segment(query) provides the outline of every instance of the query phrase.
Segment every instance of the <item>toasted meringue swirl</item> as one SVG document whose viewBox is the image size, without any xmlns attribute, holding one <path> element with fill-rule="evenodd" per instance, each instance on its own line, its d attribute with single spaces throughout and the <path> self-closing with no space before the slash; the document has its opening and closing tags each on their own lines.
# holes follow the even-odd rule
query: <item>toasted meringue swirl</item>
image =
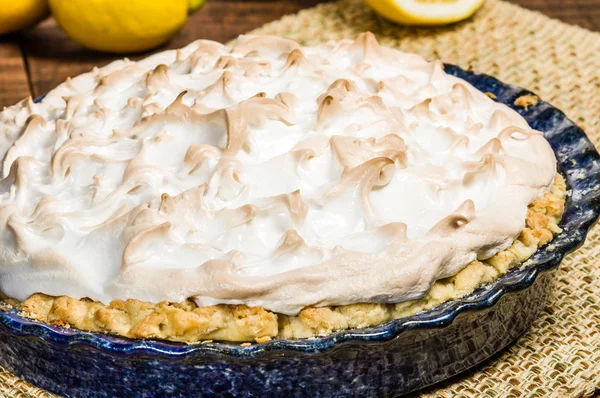
<svg viewBox="0 0 600 398">
<path fill-rule="evenodd" d="M 4 295 L 23 300 L 37 292 L 110 302 L 113 298 L 177 302 L 192 297 L 199 305 L 244 303 L 291 315 L 308 306 L 341 305 L 362 302 L 390 303 L 423 297 L 435 280 L 453 275 L 474 259 L 485 259 L 508 247 L 523 229 L 528 204 L 548 190 L 556 172 L 556 161 L 548 142 L 512 109 L 496 103 L 464 81 L 445 73 L 441 62 L 427 62 L 419 56 L 379 46 L 372 34 L 364 34 L 353 41 L 334 42 L 307 48 L 284 38 L 241 35 L 232 47 L 201 39 L 178 51 L 166 51 L 137 62 L 121 60 L 64 82 L 37 104 L 28 99 L 0 113 L 0 152 L 2 156 L 0 191 L 0 290 Z"/>
</svg>

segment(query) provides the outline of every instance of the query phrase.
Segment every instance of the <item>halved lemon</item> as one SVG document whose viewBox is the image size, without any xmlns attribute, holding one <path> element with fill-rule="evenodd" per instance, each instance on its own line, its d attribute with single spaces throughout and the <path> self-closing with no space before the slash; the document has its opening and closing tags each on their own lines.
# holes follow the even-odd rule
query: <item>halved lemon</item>
<svg viewBox="0 0 600 398">
<path fill-rule="evenodd" d="M 457 22 L 465 19 L 473 15 L 482 5 L 485 0 L 365 0 L 366 4 L 383 17 L 390 20 L 403 24 L 412 25 L 442 25 Z"/>
</svg>

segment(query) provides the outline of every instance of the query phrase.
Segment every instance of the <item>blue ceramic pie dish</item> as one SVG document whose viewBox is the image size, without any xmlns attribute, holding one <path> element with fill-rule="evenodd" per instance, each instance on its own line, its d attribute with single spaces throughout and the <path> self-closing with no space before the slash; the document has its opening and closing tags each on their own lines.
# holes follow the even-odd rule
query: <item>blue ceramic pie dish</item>
<svg viewBox="0 0 600 398">
<path fill-rule="evenodd" d="M 528 328 L 544 306 L 551 287 L 551 272 L 566 254 L 574 250 L 584 242 L 588 230 L 597 220 L 600 210 L 600 156 L 583 131 L 559 110 L 542 101 L 525 109 L 513 106 L 515 99 L 530 92 L 501 82 L 491 76 L 465 71 L 453 65 L 445 65 L 446 71 L 469 82 L 481 91 L 494 93 L 497 101 L 517 110 L 533 128 L 543 132 L 554 150 L 560 169 L 571 191 L 561 223 L 563 230 L 551 243 L 536 252 L 526 266 L 513 270 L 493 283 L 480 288 L 467 297 L 446 303 L 432 310 L 370 328 L 339 332 L 322 338 L 302 340 L 277 340 L 245 347 L 239 344 L 214 342 L 194 346 L 162 341 L 141 341 L 41 324 L 22 317 L 14 310 L 0 311 L 0 365 L 39 387 L 69 397 L 309 396 L 395 396 L 411 392 L 453 376 L 485 360 L 512 342 Z"/>
</svg>

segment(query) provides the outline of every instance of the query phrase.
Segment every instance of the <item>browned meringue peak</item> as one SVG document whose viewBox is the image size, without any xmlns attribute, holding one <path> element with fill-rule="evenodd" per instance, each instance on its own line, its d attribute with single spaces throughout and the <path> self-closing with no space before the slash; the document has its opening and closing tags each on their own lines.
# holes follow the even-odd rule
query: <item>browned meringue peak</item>
<svg viewBox="0 0 600 398">
<path fill-rule="evenodd" d="M 221 56 L 215 65 L 215 69 L 237 69 L 243 71 L 243 75 L 246 77 L 256 77 L 261 75 L 270 73 L 272 69 L 272 63 L 265 61 L 258 61 L 247 58 L 239 59 L 229 55 L 227 56 Z"/>
<path fill-rule="evenodd" d="M 230 103 L 236 103 L 235 99 L 230 87 L 234 84 L 234 80 L 238 80 L 238 76 L 227 70 L 225 70 L 217 80 L 212 84 L 207 87 L 200 92 L 203 97 L 224 97 Z"/>
<path fill-rule="evenodd" d="M 2 132 L 2 139 L 6 139 L 8 138 L 13 139 L 22 132 L 23 125 L 30 116 L 36 113 L 36 108 L 37 104 L 35 104 L 30 96 L 25 98 L 14 106 L 10 107 L 5 107 L 0 114 L 0 132 Z"/>
<path fill-rule="evenodd" d="M 515 118 L 509 118 L 507 113 L 505 110 L 497 109 L 492 114 L 487 124 L 487 128 L 494 131 L 500 131 L 508 127 L 515 125 Z"/>
<path fill-rule="evenodd" d="M 351 92 L 358 93 L 360 92 L 358 88 L 355 83 L 349 80 L 345 79 L 338 79 L 331 84 L 328 88 L 325 94 L 318 96 L 317 103 L 321 103 L 326 96 L 330 95 L 334 96 L 338 94 L 342 97 Z"/>
<path fill-rule="evenodd" d="M 360 74 L 372 66 L 380 68 L 387 62 L 396 62 L 401 63 L 404 68 L 409 68 L 424 65 L 423 58 L 415 54 L 404 53 L 400 51 L 379 45 L 376 36 L 370 32 L 365 32 L 358 35 L 356 39 L 352 42 L 340 42 L 334 54 L 337 55 L 349 56 L 353 64 L 350 68 Z"/>
<path fill-rule="evenodd" d="M 463 109 L 467 110 L 473 107 L 481 105 L 485 106 L 487 102 L 480 97 L 476 98 L 472 95 L 464 84 L 460 83 L 455 83 L 452 87 L 450 94 L 450 96 L 452 103 L 463 107 Z"/>
<path fill-rule="evenodd" d="M 296 123 L 296 114 L 293 108 L 288 104 L 293 103 L 293 95 L 286 93 L 280 93 L 275 99 L 267 98 L 265 92 L 257 93 L 257 94 L 245 101 L 240 102 L 236 107 L 242 109 L 244 113 L 243 117 L 247 120 L 249 125 L 254 126 L 263 126 L 267 120 L 276 120 L 281 122 L 288 126 L 292 125 Z M 287 99 L 288 103 L 284 103 Z"/>
<path fill-rule="evenodd" d="M 300 49 L 294 49 L 287 55 L 285 64 L 282 69 L 282 72 L 287 72 L 293 69 L 297 69 L 310 67 L 310 65 L 307 61 L 304 55 Z"/>
<path fill-rule="evenodd" d="M 0 293 L 21 299 L 38 292 L 106 301 L 131 298 L 146 301 L 179 301 L 192 296 L 200 304 L 243 303 L 291 314 L 309 305 L 338 305 L 367 301 L 396 302 L 423 295 L 436 278 L 452 275 L 478 256 L 489 256 L 509 246 L 522 228 L 528 203 L 548 190 L 555 172 L 553 154 L 544 138 L 531 130 L 518 114 L 492 101 L 465 82 L 444 73 L 440 64 L 428 63 L 420 57 L 379 46 L 373 35 L 363 34 L 355 41 L 332 42 L 309 48 L 279 37 L 244 36 L 232 47 L 200 40 L 178 51 L 167 51 L 137 62 L 119 61 L 74 78 L 49 93 L 39 105 L 27 100 L 0 112 L 0 145 L 4 178 L 0 183 Z M 477 212 L 465 205 L 470 200 Z"/>
<path fill-rule="evenodd" d="M 176 50 L 176 59 L 174 63 L 175 68 L 178 68 L 184 65 L 188 65 L 195 66 L 199 60 L 208 60 L 209 62 L 213 59 L 221 55 L 229 52 L 228 47 L 215 41 L 203 40 L 198 40 L 190 44 L 193 46 L 192 51 L 185 51 L 185 49 L 180 49 Z M 191 69 L 188 73 L 192 73 Z"/>
<path fill-rule="evenodd" d="M 244 61 L 246 61 L 246 66 L 248 65 L 247 60 L 239 60 L 239 59 L 229 55 L 222 55 L 224 56 L 220 56 L 215 64 L 215 69 L 226 69 L 234 67 L 238 67 L 238 65 L 243 68 L 245 66 L 243 62 Z M 250 61 L 253 65 L 255 63 L 251 61 Z"/>
<path fill-rule="evenodd" d="M 286 209 L 293 224 L 299 226 L 303 224 L 310 209 L 309 205 L 305 202 L 300 194 L 300 190 L 297 190 L 290 193 L 287 193 L 260 199 L 256 203 L 263 213 L 277 212 L 282 206 Z"/>
<path fill-rule="evenodd" d="M 188 91 L 184 90 L 179 93 L 173 102 L 166 107 L 162 113 L 166 115 L 173 115 L 179 117 L 184 121 L 188 121 L 190 116 L 193 112 L 192 108 L 186 105 L 183 100 Z"/>
<path fill-rule="evenodd" d="M 232 50 L 233 53 L 245 56 L 259 57 L 265 55 L 268 57 L 269 53 L 278 55 L 292 52 L 294 50 L 301 50 L 301 46 L 296 42 L 292 40 L 273 36 L 264 36 L 240 35 L 236 40 Z"/>
<path fill-rule="evenodd" d="M 211 131 L 210 127 L 217 125 L 223 126 L 223 131 L 226 131 L 226 115 L 224 110 L 220 109 L 216 111 L 206 114 L 201 113 L 183 103 L 182 100 L 186 93 L 182 91 L 172 104 L 173 106 L 163 110 L 157 108 L 155 112 L 147 116 L 142 117 L 132 128 L 120 130 L 117 129 L 113 130 L 112 138 L 121 139 L 127 137 L 134 137 L 136 139 L 153 136 L 164 124 L 170 123 L 181 125 L 192 125 L 200 127 L 205 131 Z"/>
<path fill-rule="evenodd" d="M 203 144 L 193 144 L 187 149 L 184 159 L 184 167 L 182 171 L 188 174 L 192 174 L 204 166 L 205 163 L 212 160 L 217 162 L 221 155 L 221 150 L 214 146 Z"/>
<path fill-rule="evenodd" d="M 277 247 L 273 253 L 273 257 L 279 259 L 282 257 L 286 257 L 293 256 L 301 252 L 311 251 L 321 257 L 324 257 L 324 252 L 321 248 L 313 247 L 308 246 L 303 239 L 296 230 L 289 230 L 282 236 L 281 240 L 281 244 Z"/>
<path fill-rule="evenodd" d="M 344 169 L 340 179 L 335 183 L 328 187 L 322 196 L 325 200 L 339 195 L 344 191 L 352 187 L 358 187 L 362 198 L 368 201 L 368 192 L 375 186 L 379 186 L 384 184 L 388 178 L 387 172 L 383 172 L 386 167 L 394 164 L 394 161 L 385 157 L 378 157 L 366 161 L 354 167 Z"/>
<path fill-rule="evenodd" d="M 302 199 L 300 195 L 300 190 L 293 191 L 295 192 L 284 194 L 279 196 L 282 200 L 288 209 L 290 215 L 293 222 L 298 225 L 303 223 L 308 213 L 309 209 L 307 205 Z"/>
<path fill-rule="evenodd" d="M 414 115 L 418 118 L 423 118 L 431 120 L 436 123 L 442 123 L 446 125 L 450 124 L 456 120 L 456 113 L 444 112 L 436 112 L 432 110 L 432 106 L 433 98 L 428 98 L 409 109 L 407 112 Z"/>
<path fill-rule="evenodd" d="M 134 63 L 132 63 L 122 68 L 101 77 L 100 77 L 94 91 L 94 95 L 101 98 L 107 95 L 115 94 L 129 87 L 131 79 L 139 78 L 148 72 Z"/>
<path fill-rule="evenodd" d="M 344 169 L 340 179 L 325 190 L 325 192 L 317 199 L 319 203 L 324 204 L 341 195 L 346 191 L 350 190 L 354 190 L 354 195 L 357 201 L 361 202 L 364 217 L 369 226 L 376 222 L 377 218 L 370 200 L 370 192 L 375 187 L 380 187 L 389 183 L 395 171 L 394 161 L 385 157 L 379 157 L 368 160 L 363 163 L 351 168 Z"/>
<path fill-rule="evenodd" d="M 391 222 L 393 223 L 388 223 L 375 228 L 374 227 L 373 233 L 382 233 L 388 236 L 390 242 L 396 244 L 408 240 L 407 231 L 407 226 L 405 223 L 397 222 Z"/>
<path fill-rule="evenodd" d="M 433 119 L 435 115 L 431 112 L 430 105 L 432 101 L 432 98 L 426 98 L 426 99 L 415 105 L 409 109 L 409 112 L 416 116 L 418 118 L 429 118 Z"/>
<path fill-rule="evenodd" d="M 63 96 L 63 99 L 66 103 L 66 107 L 64 117 L 67 121 L 68 120 L 72 119 L 76 112 L 84 108 L 90 106 L 91 98 L 83 93 L 79 93 L 71 96 Z"/>
<path fill-rule="evenodd" d="M 67 77 L 64 83 L 66 88 L 71 89 L 69 90 L 77 91 L 77 87 L 73 82 L 71 77 Z M 94 67 L 91 73 L 96 76 L 98 71 L 98 67 Z"/>
<path fill-rule="evenodd" d="M 320 96 L 317 100 L 318 105 L 319 105 L 316 124 L 318 129 L 327 128 L 331 120 L 356 111 L 360 109 L 367 110 L 378 115 L 391 112 L 380 97 L 376 96 L 366 95 L 357 91 L 355 87 L 349 82 L 344 80 L 334 82 L 325 93 Z"/>
<path fill-rule="evenodd" d="M 502 142 L 509 140 L 513 140 L 522 141 L 527 140 L 533 136 L 542 136 L 541 132 L 531 129 L 524 129 L 520 127 L 516 126 L 509 126 L 499 131 L 497 138 Z"/>
<path fill-rule="evenodd" d="M 430 83 L 417 88 L 412 94 L 415 98 L 422 99 L 423 102 L 427 99 L 431 99 L 437 95 L 439 94 L 440 90 L 434 86 Z"/>
<path fill-rule="evenodd" d="M 55 120 L 55 133 L 57 141 L 63 142 L 70 138 L 74 138 L 78 136 L 77 134 L 73 134 L 73 130 L 71 122 L 63 119 Z"/>
<path fill-rule="evenodd" d="M 433 151 L 444 151 L 448 150 L 451 151 L 458 150 L 462 148 L 467 148 L 470 141 L 466 136 L 462 134 L 458 134 L 455 130 L 449 127 L 436 127 L 435 130 L 440 141 L 435 143 L 431 146 Z"/>
<path fill-rule="evenodd" d="M 429 230 L 428 235 L 448 238 L 459 229 L 470 223 L 476 216 L 476 212 L 475 205 L 472 200 L 465 200 L 454 212 L 441 220 Z"/>
<path fill-rule="evenodd" d="M 154 94 L 163 88 L 172 87 L 173 85 L 169 78 L 169 69 L 167 65 L 163 64 L 159 64 L 153 71 L 149 72 L 146 76 L 146 88 L 150 94 Z"/>
<path fill-rule="evenodd" d="M 262 126 L 268 120 L 277 120 L 287 125 L 292 125 L 295 118 L 295 113 L 284 104 L 275 99 L 264 98 L 264 93 L 260 93 L 245 101 L 241 102 L 236 105 L 226 109 L 224 113 L 227 135 L 227 139 L 224 156 L 235 156 L 242 148 L 246 142 L 246 138 L 249 130 L 249 126 Z"/>
<path fill-rule="evenodd" d="M 364 61 L 368 60 L 379 61 L 379 58 L 383 57 L 386 49 L 381 47 L 378 42 L 374 34 L 370 32 L 365 32 L 358 35 L 354 42 L 350 45 L 349 52 L 362 52 L 362 60 Z"/>
<path fill-rule="evenodd" d="M 389 96 L 403 108 L 409 108 L 414 106 L 420 101 L 415 97 L 408 94 L 414 87 L 415 83 L 402 76 L 398 76 L 393 78 L 382 80 L 377 83 L 377 94 L 382 97 Z"/>
<path fill-rule="evenodd" d="M 465 135 L 456 135 L 452 143 L 448 149 L 448 151 L 452 153 L 461 152 L 465 152 L 468 150 L 470 142 L 469 138 Z"/>
<path fill-rule="evenodd" d="M 152 96 L 148 95 L 145 99 L 141 101 L 142 105 L 142 111 L 140 115 L 141 120 L 142 119 L 155 114 L 161 112 L 165 109 L 158 103 L 154 102 L 152 102 Z"/>
<path fill-rule="evenodd" d="M 500 155 L 504 153 L 504 149 L 501 142 L 498 138 L 492 138 L 484 145 L 475 152 L 476 155 L 481 156 L 488 154 L 496 156 Z"/>
<path fill-rule="evenodd" d="M 226 231 L 249 222 L 261 211 L 259 207 L 249 204 L 234 209 L 224 208 L 215 212 L 207 205 L 205 196 L 208 188 L 208 183 L 189 189 L 176 196 L 172 197 L 165 193 L 161 195 L 160 203 L 153 203 L 150 207 L 140 210 L 131 210 L 137 213 L 131 224 L 137 227 L 142 226 L 139 233 L 135 233 L 130 240 L 131 244 L 140 239 L 136 238 L 145 231 L 147 226 L 157 227 L 168 223 L 161 231 L 160 236 L 167 237 L 166 233 L 173 227 L 184 228 L 186 233 L 193 232 L 202 233 L 202 238 L 206 243 L 219 236 Z M 175 220 L 180 220 L 178 224 L 174 224 Z"/>
<path fill-rule="evenodd" d="M 36 176 L 40 174 L 40 164 L 37 159 L 29 156 L 20 156 L 11 163 L 8 175 L 4 179 L 0 180 L 0 193 L 7 194 L 5 193 L 10 193 L 11 188 L 14 187 L 16 192 L 17 199 L 26 194 L 26 188 L 29 183 L 32 183 Z"/>
<path fill-rule="evenodd" d="M 462 165 L 466 171 L 463 177 L 463 184 L 468 187 L 477 184 L 485 186 L 485 183 L 491 179 L 496 178 L 497 174 L 497 166 L 498 160 L 493 154 L 484 154 L 479 162 L 467 162 Z"/>
<path fill-rule="evenodd" d="M 474 122 L 471 116 L 467 116 L 467 124 L 466 135 L 469 136 L 476 136 L 480 134 L 482 129 L 484 128 L 484 125 L 480 122 Z"/>
<path fill-rule="evenodd" d="M 402 167 L 406 167 L 407 163 L 407 150 L 403 139 L 397 135 L 393 134 L 389 134 L 379 139 L 372 137 L 368 139 L 363 139 L 344 136 L 332 136 L 330 139 L 331 145 L 334 150 L 341 165 L 345 168 L 352 168 L 374 158 L 381 157 L 385 157 L 390 159 Z"/>
<path fill-rule="evenodd" d="M 441 88 L 446 81 L 446 74 L 444 70 L 444 67 L 442 62 L 438 60 L 434 60 L 434 61 L 430 63 L 431 67 L 430 78 L 430 85 L 437 88 Z M 460 83 L 457 84 L 460 85 Z"/>
<path fill-rule="evenodd" d="M 23 133 L 15 140 L 12 146 L 6 153 L 2 165 L 2 169 L 5 175 L 11 169 L 11 165 L 21 156 L 28 156 L 32 155 L 31 148 L 37 144 L 41 144 L 42 147 L 46 147 L 54 144 L 55 136 L 53 132 L 43 131 L 46 126 L 46 121 L 42 116 L 34 114 L 27 119 Z"/>
</svg>

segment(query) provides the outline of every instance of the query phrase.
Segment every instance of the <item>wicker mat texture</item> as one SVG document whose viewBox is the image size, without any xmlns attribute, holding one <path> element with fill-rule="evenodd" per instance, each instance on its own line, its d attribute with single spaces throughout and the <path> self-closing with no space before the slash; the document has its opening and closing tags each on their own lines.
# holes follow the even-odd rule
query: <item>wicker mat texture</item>
<svg viewBox="0 0 600 398">
<path fill-rule="evenodd" d="M 569 117 L 584 128 L 596 146 L 600 148 L 600 34 L 553 20 L 543 15 L 497 0 L 488 0 L 482 9 L 470 20 L 447 27 L 435 28 L 410 28 L 397 26 L 381 19 L 363 5 L 362 0 L 341 0 L 336 3 L 326 3 L 261 27 L 254 32 L 285 36 L 306 44 L 313 44 L 330 39 L 355 38 L 359 32 L 368 31 L 374 32 L 382 44 L 421 54 L 428 59 L 438 59 L 496 76 L 503 81 L 530 89 L 542 98 L 566 112 Z M 418 396 L 431 397 L 588 397 L 600 392 L 600 225 L 592 230 L 584 246 L 565 260 L 556 275 L 554 292 L 547 307 L 529 331 L 512 346 L 476 368 L 451 380 L 422 392 Z M 0 368 L 0 395 L 8 397 L 56 397 L 32 386 Z"/>
</svg>

